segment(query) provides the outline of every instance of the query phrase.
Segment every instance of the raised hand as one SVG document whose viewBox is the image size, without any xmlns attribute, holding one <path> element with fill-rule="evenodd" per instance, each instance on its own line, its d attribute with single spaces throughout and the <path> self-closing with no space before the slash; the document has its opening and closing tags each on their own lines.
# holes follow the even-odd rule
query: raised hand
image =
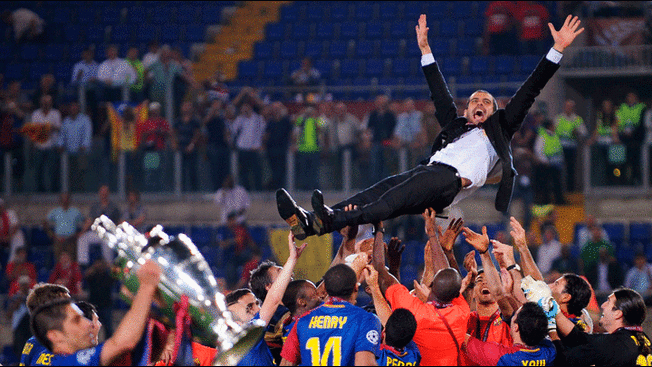
<svg viewBox="0 0 652 367">
<path fill-rule="evenodd" d="M 431 291 L 430 287 L 421 284 L 415 280 L 413 281 L 415 296 L 424 303 L 427 302 L 430 295 Z"/>
<path fill-rule="evenodd" d="M 563 52 L 566 47 L 570 46 L 576 37 L 584 31 L 584 28 L 577 30 L 581 22 L 577 16 L 568 15 L 563 25 L 559 31 L 556 31 L 552 23 L 548 23 L 552 36 L 554 40 L 554 44 L 553 48 L 559 52 Z"/>
<path fill-rule="evenodd" d="M 405 249 L 405 245 L 401 245 L 401 240 L 393 236 L 387 246 L 387 252 L 388 262 L 391 268 L 392 262 L 396 262 L 400 265 L 402 254 Z"/>
<path fill-rule="evenodd" d="M 355 239 L 357 236 L 358 232 L 358 228 L 357 224 L 352 226 L 347 226 L 343 228 L 340 230 L 340 234 L 345 238 L 350 239 Z M 350 204 L 344 208 L 344 211 L 350 211 L 358 208 L 357 207 L 351 204 Z"/>
<path fill-rule="evenodd" d="M 430 239 L 431 238 L 436 237 L 437 234 L 435 221 L 436 219 L 436 212 L 433 208 L 427 208 L 422 215 L 423 219 L 424 217 L 425 225 L 425 229 L 426 233 Z"/>
<path fill-rule="evenodd" d="M 378 273 L 374 268 L 373 266 L 369 265 L 367 265 L 364 270 L 364 273 L 367 285 L 373 290 L 375 289 L 379 289 L 378 277 Z"/>
<path fill-rule="evenodd" d="M 442 235 L 441 227 L 437 225 L 436 228 L 439 239 L 440 244 L 445 251 L 452 251 L 454 244 L 456 239 L 462 231 L 464 221 L 460 218 L 456 219 L 452 219 L 447 228 Z"/>
<path fill-rule="evenodd" d="M 510 224 L 512 228 L 510 232 L 511 237 L 514 239 L 515 245 L 519 248 L 527 248 L 526 232 L 518 221 L 514 217 L 510 217 Z"/>
<path fill-rule="evenodd" d="M 515 262 L 513 251 L 513 247 L 500 242 L 495 240 L 490 240 L 493 245 L 493 253 L 497 260 L 500 257 L 503 263 L 504 267 L 507 267 L 516 263 Z"/>
<path fill-rule="evenodd" d="M 473 274 L 473 276 L 477 275 L 477 263 L 475 259 L 475 251 L 469 251 L 465 256 L 463 263 L 463 267 L 468 271 L 466 272 Z"/>
<path fill-rule="evenodd" d="M 290 231 L 288 238 L 289 253 L 289 257 L 295 259 L 295 260 L 299 259 L 302 253 L 305 249 L 307 247 L 307 243 L 303 243 L 300 247 L 297 248 L 295 244 L 295 239 L 294 234 Z"/>
<path fill-rule="evenodd" d="M 509 272 L 505 268 L 501 268 L 501 274 L 500 272 L 501 282 L 502 284 L 504 289 L 504 293 L 507 294 L 512 294 L 513 292 L 514 281 L 513 278 Z"/>
<path fill-rule="evenodd" d="M 463 230 L 466 240 L 470 244 L 480 253 L 485 253 L 488 249 L 490 243 L 489 238 L 487 234 L 487 230 L 486 226 L 482 226 L 482 234 L 476 233 L 467 227 L 464 227 Z"/>
<path fill-rule="evenodd" d="M 427 26 L 426 15 L 422 13 L 418 21 L 418 25 L 415 27 L 416 31 L 418 45 L 422 52 L 422 54 L 426 54 L 431 53 L 430 48 L 428 42 L 428 32 L 429 28 Z"/>
</svg>

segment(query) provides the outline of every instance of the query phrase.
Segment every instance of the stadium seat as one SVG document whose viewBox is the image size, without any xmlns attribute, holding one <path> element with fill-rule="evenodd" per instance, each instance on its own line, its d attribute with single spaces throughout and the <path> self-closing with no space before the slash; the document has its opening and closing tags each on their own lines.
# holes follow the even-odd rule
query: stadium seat
<svg viewBox="0 0 652 367">
<path fill-rule="evenodd" d="M 283 62 L 281 61 L 270 60 L 270 61 L 265 62 L 264 72 L 264 76 L 267 78 L 279 78 L 283 76 Z"/>
<path fill-rule="evenodd" d="M 257 43 L 256 43 L 254 47 L 254 58 L 258 60 L 266 60 L 272 58 L 273 50 L 272 44 L 268 42 L 262 41 Z"/>
<path fill-rule="evenodd" d="M 380 59 L 367 59 L 366 62 L 366 76 L 369 77 L 377 77 L 381 76 L 384 72 L 384 60 Z"/>
<path fill-rule="evenodd" d="M 330 50 L 329 54 L 331 58 L 343 58 L 347 56 L 347 49 L 348 47 L 346 42 L 344 41 L 332 41 L 330 45 Z"/>
<path fill-rule="evenodd" d="M 268 247 L 269 242 L 268 237 L 268 231 L 267 227 L 263 226 L 253 226 L 249 228 L 251 236 L 254 241 L 258 246 L 263 247 Z"/>
<path fill-rule="evenodd" d="M 336 1 L 331 3 L 330 10 L 330 20 L 339 22 L 347 19 L 349 14 L 349 3 L 344 1 Z"/>
<path fill-rule="evenodd" d="M 20 53 L 20 58 L 25 61 L 31 62 L 37 60 L 39 57 L 39 46 L 35 45 L 26 44 L 26 45 L 21 46 Z"/>
<path fill-rule="evenodd" d="M 482 35 L 484 31 L 484 23 L 480 21 L 469 19 L 464 22 L 464 36 L 469 37 L 477 37 L 482 36 Z"/>
<path fill-rule="evenodd" d="M 332 64 L 331 60 L 325 60 L 321 59 L 323 60 L 318 60 L 314 62 L 314 66 L 320 73 L 322 77 L 323 78 L 327 79 L 331 77 Z"/>
<path fill-rule="evenodd" d="M 641 243 L 645 245 L 649 245 L 652 241 L 652 223 L 638 223 L 632 222 L 629 226 L 629 237 L 630 243 Z"/>
<path fill-rule="evenodd" d="M 254 78 L 258 77 L 258 63 L 255 61 L 241 61 L 238 66 L 238 75 L 241 77 L 245 77 Z"/>
<path fill-rule="evenodd" d="M 280 50 L 280 57 L 284 59 L 293 59 L 297 57 L 298 53 L 298 46 L 296 42 L 294 41 L 285 41 L 281 43 Z"/>
<path fill-rule="evenodd" d="M 403 12 L 399 10 L 399 2 L 395 1 L 385 1 L 381 2 L 380 1 L 379 15 L 381 19 L 386 20 L 390 20 L 403 19 Z"/>
<path fill-rule="evenodd" d="M 106 36 L 106 27 L 103 25 L 90 25 L 85 27 L 86 41 L 92 43 L 104 43 Z"/>
<path fill-rule="evenodd" d="M 50 65 L 49 63 L 36 62 L 32 62 L 28 68 L 28 79 L 35 81 L 40 81 L 41 76 L 47 74 L 51 72 Z"/>
<path fill-rule="evenodd" d="M 489 57 L 485 56 L 474 56 L 470 58 L 470 72 L 473 74 L 484 74 L 488 72 L 489 68 Z"/>
<path fill-rule="evenodd" d="M 459 33 L 458 30 L 458 22 L 454 20 L 448 19 L 444 19 L 440 22 L 439 33 L 439 37 L 448 38 L 450 38 L 457 37 Z"/>
<path fill-rule="evenodd" d="M 396 39 L 408 38 L 410 34 L 410 29 L 413 29 L 410 24 L 408 24 L 404 21 L 395 21 L 390 24 L 390 29 L 389 33 L 391 38 Z"/>
<path fill-rule="evenodd" d="M 447 3 L 451 4 L 450 5 L 450 16 L 454 19 L 464 19 L 469 18 L 470 2 L 466 1 L 452 1 Z"/>
<path fill-rule="evenodd" d="M 111 38 L 112 42 L 123 43 L 129 42 L 132 37 L 132 28 L 127 25 L 116 25 L 112 27 L 111 34 Z"/>
<path fill-rule="evenodd" d="M 6 62 L 12 58 L 13 58 L 14 50 L 13 46 L 9 44 L 0 44 L 0 61 Z"/>
<path fill-rule="evenodd" d="M 412 74 L 410 70 L 410 60 L 408 59 L 393 59 L 392 62 L 392 76 L 395 77 L 406 77 L 411 75 Z"/>
<path fill-rule="evenodd" d="M 83 6 L 77 8 L 77 22 L 84 24 L 97 24 L 97 9 L 93 6 Z"/>
<path fill-rule="evenodd" d="M 325 14 L 323 6 L 319 6 L 319 2 L 315 3 L 313 3 L 313 4 L 310 8 L 310 9 L 305 11 L 306 15 L 306 19 L 311 22 L 323 22 L 325 18 Z M 331 23 L 320 23 L 323 24 L 333 24 Z"/>
<path fill-rule="evenodd" d="M 398 40 L 388 39 L 383 39 L 381 42 L 380 51 L 380 55 L 384 57 L 389 57 L 396 58 L 399 54 L 399 49 L 400 45 Z"/>
<path fill-rule="evenodd" d="M 77 42 L 81 40 L 81 34 L 82 36 L 81 27 L 77 24 L 65 24 L 64 27 L 64 32 L 63 30 L 65 41 L 71 43 Z"/>
<path fill-rule="evenodd" d="M 308 24 L 300 23 L 296 23 L 292 25 L 291 39 L 295 41 L 306 40 L 310 39 L 311 37 L 311 26 Z"/>
<path fill-rule="evenodd" d="M 137 41 L 147 42 L 158 39 L 158 33 L 159 27 L 151 25 L 140 25 L 136 32 L 136 37 Z"/>
<path fill-rule="evenodd" d="M 340 72 L 340 77 L 345 78 L 351 77 L 355 77 L 359 75 L 360 67 L 360 60 L 354 59 L 345 59 L 341 61 Z"/>
<path fill-rule="evenodd" d="M 514 72 L 514 57 L 509 55 L 501 55 L 496 57 L 495 62 L 495 72 L 499 74 L 509 74 Z"/>
<path fill-rule="evenodd" d="M 325 40 L 329 40 L 334 38 L 334 27 L 332 23 L 319 23 L 318 25 L 317 23 L 316 33 L 316 37 L 319 39 Z"/>
<path fill-rule="evenodd" d="M 314 58 L 322 56 L 323 52 L 323 44 L 322 42 L 314 41 L 309 41 L 305 43 L 304 49 L 303 56 L 308 57 Z"/>
<path fill-rule="evenodd" d="M 371 22 L 366 22 L 365 33 L 367 39 L 378 39 L 382 37 L 383 37 L 383 35 L 384 23 L 377 21 L 369 21 Z"/>
<path fill-rule="evenodd" d="M 476 54 L 476 40 L 473 38 L 458 38 L 456 44 L 457 45 L 456 50 L 456 54 L 460 56 L 470 56 Z"/>
<path fill-rule="evenodd" d="M 68 64 L 66 64 L 57 63 L 54 67 L 53 73 L 57 81 L 58 80 L 62 80 L 67 82 L 71 80 L 72 75 L 72 71 L 73 67 Z"/>
<path fill-rule="evenodd" d="M 177 41 L 180 39 L 181 32 L 180 25 L 172 23 L 165 26 L 161 28 L 160 33 L 159 40 L 164 43 L 169 43 Z"/>
<path fill-rule="evenodd" d="M 220 24 L 221 20 L 221 16 L 222 8 L 213 6 L 208 8 L 204 7 L 201 12 L 201 23 L 204 25 L 209 25 Z"/>
<path fill-rule="evenodd" d="M 186 226 L 165 226 L 164 228 L 164 232 L 170 236 L 176 236 L 181 233 L 188 234 L 188 230 L 187 230 Z"/>
<path fill-rule="evenodd" d="M 175 19 L 177 23 L 182 24 L 190 24 L 197 23 L 197 21 L 201 12 L 200 8 L 191 5 L 189 6 L 181 6 L 177 8 Z"/>
<path fill-rule="evenodd" d="M 281 40 L 285 37 L 285 24 L 277 23 L 271 23 L 266 26 L 266 38 L 268 41 L 272 41 Z"/>
<path fill-rule="evenodd" d="M 173 20 L 172 8 L 164 7 L 158 7 L 152 12 L 151 17 L 151 22 L 155 24 L 162 25 L 169 25 Z"/>
<path fill-rule="evenodd" d="M 372 56 L 374 53 L 374 42 L 367 40 L 358 40 L 356 43 L 355 48 L 354 48 L 357 56 L 361 58 L 366 58 Z"/>
<path fill-rule="evenodd" d="M 401 79 L 397 77 L 379 77 L 378 80 L 378 85 L 381 86 L 395 86 L 401 84 Z"/>
<path fill-rule="evenodd" d="M 208 226 L 191 226 L 190 231 L 190 237 L 195 245 L 198 247 L 206 246 L 212 244 L 215 240 L 215 228 Z"/>
<path fill-rule="evenodd" d="M 340 38 L 345 40 L 348 39 L 352 39 L 359 38 L 360 36 L 360 27 L 359 23 L 350 21 L 341 24 L 340 29 Z"/>
<path fill-rule="evenodd" d="M 441 69 L 444 74 L 444 78 L 448 78 L 452 76 L 457 76 L 461 74 L 461 59 L 454 57 L 447 57 L 442 59 L 442 64 Z"/>
<path fill-rule="evenodd" d="M 186 41 L 189 42 L 204 42 L 205 40 L 205 29 L 204 25 L 193 24 L 186 26 Z"/>
<path fill-rule="evenodd" d="M 536 55 L 521 55 L 523 56 L 519 56 L 520 64 L 520 73 L 523 74 L 528 74 L 532 72 L 536 67 L 541 58 L 540 56 Z"/>
<path fill-rule="evenodd" d="M 355 10 L 354 14 L 356 19 L 360 21 L 368 21 L 373 19 L 373 6 L 371 2 L 353 2 L 355 5 Z"/>
<path fill-rule="evenodd" d="M 429 19 L 435 20 L 440 19 L 444 19 L 449 16 L 449 2 L 429 2 L 427 10 L 427 15 Z"/>
<path fill-rule="evenodd" d="M 127 13 L 126 22 L 130 23 L 139 24 L 145 22 L 145 23 L 149 21 L 148 17 L 149 13 L 149 9 L 141 6 L 132 6 L 127 8 Z"/>
<path fill-rule="evenodd" d="M 299 8 L 297 4 L 290 4 L 281 8 L 281 15 L 280 17 L 281 21 L 286 22 L 296 22 L 299 18 Z"/>
<path fill-rule="evenodd" d="M 24 64 L 18 64 L 10 63 L 12 64 L 7 64 L 5 67 L 4 77 L 8 80 L 15 79 L 19 80 L 24 78 Z"/>
<path fill-rule="evenodd" d="M 62 25 L 70 22 L 71 17 L 71 13 L 72 13 L 70 8 L 61 6 L 57 10 L 53 12 L 52 17 L 48 20 L 50 21 L 54 24 L 58 25 Z"/>
<path fill-rule="evenodd" d="M 408 21 L 412 21 L 416 22 L 421 14 L 428 14 L 430 20 L 430 13 L 426 13 L 423 7 L 428 3 L 420 1 L 405 1 L 404 4 L 404 10 L 403 15 L 404 19 Z"/>
<path fill-rule="evenodd" d="M 625 237 L 625 225 L 622 223 L 604 223 L 602 226 L 608 235 L 611 242 L 615 245 L 620 244 L 624 241 Z"/>
<path fill-rule="evenodd" d="M 117 8 L 107 7 L 109 8 L 104 8 L 101 13 L 101 23 L 105 24 L 106 25 L 113 25 L 118 24 L 121 20 L 121 9 Z"/>
<path fill-rule="evenodd" d="M 52 240 L 48 236 L 46 232 L 40 227 L 32 227 L 30 233 L 30 237 L 31 241 L 30 245 L 33 247 L 38 247 L 42 246 L 44 247 L 48 247 L 52 245 Z"/>
</svg>

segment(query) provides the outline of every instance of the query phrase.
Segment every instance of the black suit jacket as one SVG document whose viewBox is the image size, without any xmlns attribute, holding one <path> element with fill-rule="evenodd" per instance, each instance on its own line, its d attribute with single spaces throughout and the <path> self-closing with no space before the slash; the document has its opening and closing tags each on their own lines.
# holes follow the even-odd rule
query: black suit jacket
<svg viewBox="0 0 652 367">
<path fill-rule="evenodd" d="M 516 173 L 514 166 L 510 143 L 514 134 L 520 127 L 536 97 L 560 66 L 544 57 L 539 63 L 536 68 L 503 109 L 498 110 L 486 120 L 483 126 L 490 141 L 499 156 L 502 174 L 498 191 L 495 201 L 495 208 L 501 212 L 506 212 L 510 205 Z M 457 108 L 436 62 L 422 68 L 427 80 L 433 101 L 436 108 L 436 116 L 442 128 L 441 132 L 432 145 L 431 155 L 447 145 L 464 133 L 464 127 L 467 122 L 466 117 L 457 116 Z"/>
</svg>

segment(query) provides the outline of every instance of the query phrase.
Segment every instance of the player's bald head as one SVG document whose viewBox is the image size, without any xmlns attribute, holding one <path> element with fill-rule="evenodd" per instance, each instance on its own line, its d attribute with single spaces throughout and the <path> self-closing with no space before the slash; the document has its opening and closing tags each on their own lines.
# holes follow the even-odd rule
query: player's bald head
<svg viewBox="0 0 652 367">
<path fill-rule="evenodd" d="M 357 277 L 352 268 L 344 264 L 339 264 L 328 270 L 324 276 L 324 281 L 326 290 L 329 296 L 347 299 L 356 291 Z"/>
<path fill-rule="evenodd" d="M 461 287 L 461 277 L 457 270 L 450 268 L 439 270 L 437 273 L 432 284 L 432 293 L 436 300 L 443 303 L 448 303 L 450 302 L 459 296 Z"/>
</svg>

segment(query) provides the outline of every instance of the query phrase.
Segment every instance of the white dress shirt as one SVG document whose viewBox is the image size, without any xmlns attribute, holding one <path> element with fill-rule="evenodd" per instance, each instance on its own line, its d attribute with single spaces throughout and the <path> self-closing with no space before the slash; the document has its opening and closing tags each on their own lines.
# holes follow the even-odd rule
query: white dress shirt
<svg viewBox="0 0 652 367">
<path fill-rule="evenodd" d="M 59 111 L 55 109 L 51 109 L 46 115 L 41 108 L 32 113 L 31 119 L 31 123 L 38 124 L 48 124 L 52 125 L 52 129 L 49 138 L 46 142 L 42 143 L 33 143 L 38 149 L 43 150 L 53 148 L 59 139 L 59 134 L 58 132 L 61 127 L 61 116 Z"/>
<path fill-rule="evenodd" d="M 97 78 L 104 83 L 110 83 L 111 86 L 116 87 L 133 84 L 136 79 L 136 74 L 133 68 L 125 60 L 118 58 L 111 60 L 108 59 L 101 63 L 98 69 Z"/>
<path fill-rule="evenodd" d="M 266 127 L 266 123 L 262 117 L 256 113 L 252 113 L 248 118 L 244 115 L 239 115 L 235 120 L 232 127 L 236 138 L 236 148 L 243 150 L 257 150 L 261 148 L 263 135 Z"/>
</svg>

